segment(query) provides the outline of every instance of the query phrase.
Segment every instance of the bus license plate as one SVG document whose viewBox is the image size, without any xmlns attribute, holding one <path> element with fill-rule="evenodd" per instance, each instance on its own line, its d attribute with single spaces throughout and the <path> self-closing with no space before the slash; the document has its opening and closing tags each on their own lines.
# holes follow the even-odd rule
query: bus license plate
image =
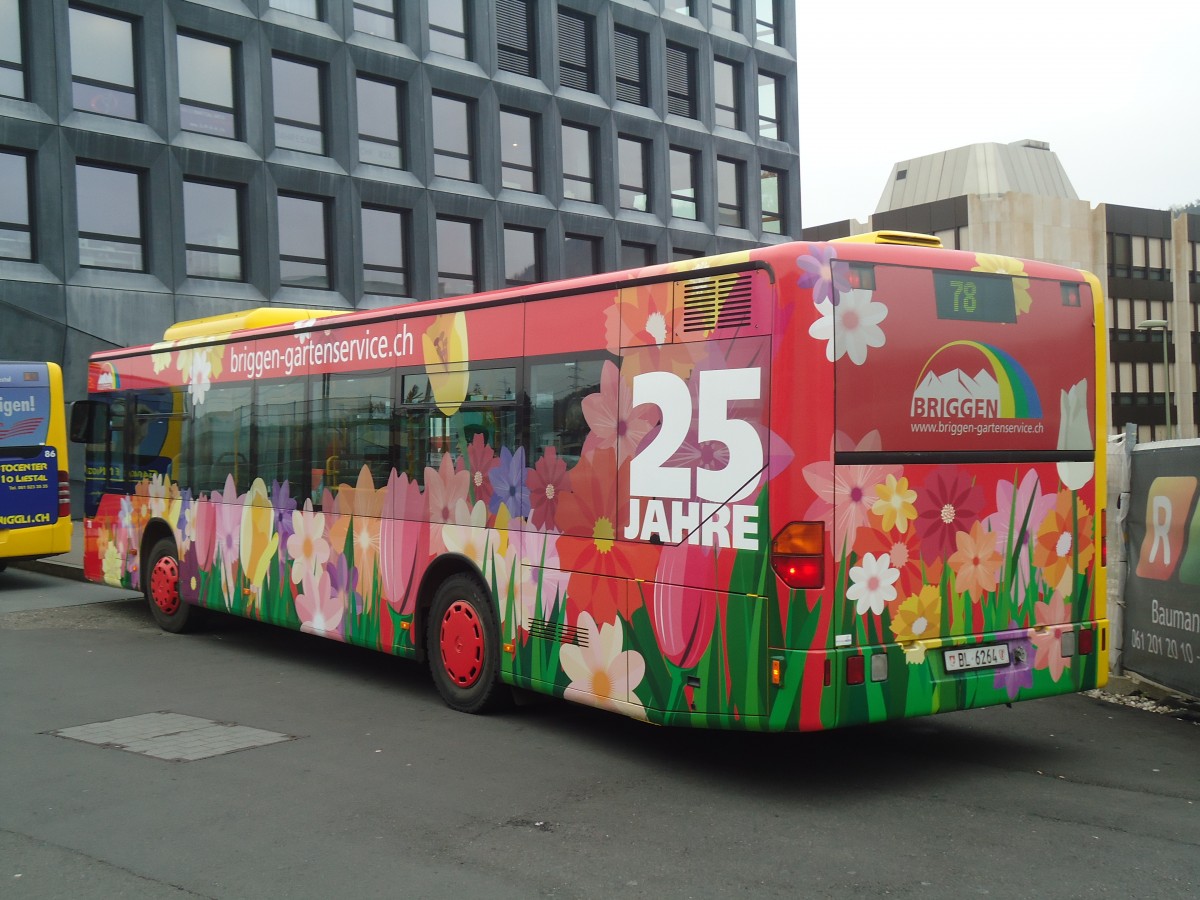
<svg viewBox="0 0 1200 900">
<path fill-rule="evenodd" d="M 948 650 L 944 651 L 945 669 L 950 672 L 1001 666 L 1009 664 L 1008 646 L 1004 644 L 999 644 Z"/>
</svg>

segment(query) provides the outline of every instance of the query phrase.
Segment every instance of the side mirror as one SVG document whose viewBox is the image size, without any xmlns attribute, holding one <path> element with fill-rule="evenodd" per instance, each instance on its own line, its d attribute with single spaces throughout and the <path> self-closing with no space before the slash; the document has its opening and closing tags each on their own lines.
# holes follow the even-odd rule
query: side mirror
<svg viewBox="0 0 1200 900">
<path fill-rule="evenodd" d="M 107 404 L 93 400 L 78 400 L 71 403 L 70 430 L 70 438 L 72 442 L 90 444 L 104 443 L 109 430 L 109 408 Z"/>
</svg>

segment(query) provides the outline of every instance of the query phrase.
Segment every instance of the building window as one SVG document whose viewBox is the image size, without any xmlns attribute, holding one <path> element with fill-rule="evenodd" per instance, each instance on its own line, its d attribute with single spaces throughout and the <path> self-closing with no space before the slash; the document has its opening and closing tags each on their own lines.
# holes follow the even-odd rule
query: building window
<svg viewBox="0 0 1200 900">
<path fill-rule="evenodd" d="M 614 31 L 614 65 L 616 85 L 615 95 L 617 99 L 643 106 L 647 105 L 647 96 L 645 70 L 646 50 L 646 38 L 644 34 L 618 27 Z"/>
<path fill-rule="evenodd" d="M 278 199 L 280 266 L 281 285 L 306 288 L 328 289 L 331 283 L 328 218 L 328 202 L 320 199 L 280 193 Z"/>
<path fill-rule="evenodd" d="M 623 269 L 629 269 L 645 267 L 653 264 L 655 249 L 653 245 L 631 242 L 622 242 L 620 249 L 621 256 L 619 265 Z"/>
<path fill-rule="evenodd" d="M 618 139 L 619 204 L 621 208 L 648 212 L 650 208 L 649 185 L 650 141 L 622 135 Z"/>
<path fill-rule="evenodd" d="M 320 11 L 319 0 L 269 0 L 269 7 L 309 18 L 320 19 Z"/>
<path fill-rule="evenodd" d="M 354 0 L 353 9 L 354 30 L 374 35 L 393 41 L 398 40 L 400 36 L 397 20 L 397 0 Z"/>
<path fill-rule="evenodd" d="M 323 124 L 324 96 L 323 71 L 316 65 L 275 55 L 272 60 L 275 136 L 276 147 L 320 155 L 326 151 Z"/>
<path fill-rule="evenodd" d="M 474 161 L 472 151 L 474 144 L 473 107 L 469 101 L 448 95 L 434 94 L 432 100 L 434 147 L 434 175 L 464 181 L 475 181 Z"/>
<path fill-rule="evenodd" d="M 694 89 L 695 85 L 695 53 L 693 49 L 669 43 L 666 46 L 667 108 L 668 113 L 695 119 Z"/>
<path fill-rule="evenodd" d="M 142 177 L 139 172 L 78 162 L 76 166 L 76 183 L 80 265 L 84 267 L 138 271 L 145 270 L 142 205 Z"/>
<path fill-rule="evenodd" d="M 671 147 L 669 156 L 671 185 L 671 194 L 672 216 L 693 220 L 698 219 L 698 197 L 697 193 L 699 160 L 699 154 L 694 151 Z"/>
<path fill-rule="evenodd" d="M 0 96 L 12 97 L 18 99 L 25 99 L 27 95 L 22 37 L 23 33 L 22 27 L 21 6 L 19 0 L 0 0 Z"/>
<path fill-rule="evenodd" d="M 712 16 L 712 27 L 736 31 L 740 30 L 740 25 L 737 6 L 738 0 L 712 0 L 711 10 Z"/>
<path fill-rule="evenodd" d="M 403 168 L 403 153 L 401 135 L 400 90 L 396 84 L 359 76 L 356 81 L 359 152 L 359 160 L 364 163 L 395 168 Z"/>
<path fill-rule="evenodd" d="M 0 229 L 0 258 L 22 260 L 34 260 L 34 253 L 31 222 L 31 209 L 29 201 L 30 167 L 29 157 L 23 154 L 4 151 L 0 151 Z"/>
<path fill-rule="evenodd" d="M 718 224 L 733 227 L 744 227 L 745 222 L 744 217 L 744 164 L 740 161 L 718 157 L 717 164 L 717 190 Z"/>
<path fill-rule="evenodd" d="M 763 166 L 760 177 L 761 215 L 761 229 L 764 233 L 781 234 L 787 229 L 783 211 L 783 199 L 785 195 L 786 173 Z"/>
<path fill-rule="evenodd" d="M 502 187 L 529 192 L 538 192 L 537 168 L 536 170 L 535 117 L 529 114 L 502 108 L 500 112 L 502 181 Z"/>
<path fill-rule="evenodd" d="M 180 104 L 180 126 L 182 130 L 234 139 L 238 137 L 238 122 L 234 75 L 233 48 L 229 45 L 181 33 L 176 36 L 178 64 Z"/>
<path fill-rule="evenodd" d="M 544 280 L 542 253 L 543 236 L 541 231 L 510 226 L 504 226 L 505 276 L 507 286 L 522 286 L 535 284 Z"/>
<path fill-rule="evenodd" d="M 783 107 L 782 103 L 784 84 L 783 79 L 776 76 L 760 72 L 758 78 L 758 114 L 759 136 L 779 140 L 783 139 L 782 124 L 780 112 Z"/>
<path fill-rule="evenodd" d="M 1108 233 L 1108 243 L 1109 275 L 1116 277 L 1130 277 L 1130 273 L 1132 250 L 1132 240 L 1130 235 L 1126 234 Z"/>
<path fill-rule="evenodd" d="M 714 123 L 719 126 L 742 131 L 741 100 L 741 68 L 738 64 L 717 58 L 714 63 L 715 110 Z"/>
<path fill-rule="evenodd" d="M 589 92 L 595 92 L 595 74 L 594 25 L 591 17 L 559 9 L 558 15 L 559 61 L 559 77 L 562 85 Z"/>
<path fill-rule="evenodd" d="M 537 76 L 535 25 L 535 12 L 532 0 L 496 0 L 496 15 L 497 65 L 500 70 L 533 77 Z"/>
<path fill-rule="evenodd" d="M 563 184 L 564 198 L 586 202 L 596 202 L 595 132 L 585 127 L 564 123 L 562 127 Z"/>
<path fill-rule="evenodd" d="M 601 238 L 569 233 L 564 236 L 563 254 L 564 262 L 564 277 L 578 277 L 595 274 L 601 272 L 601 253 L 602 243 Z"/>
<path fill-rule="evenodd" d="M 755 0 L 756 32 L 756 39 L 781 46 L 781 38 L 779 25 L 781 17 L 777 0 Z"/>
<path fill-rule="evenodd" d="M 683 15 L 695 17 L 694 5 L 695 0 L 667 0 L 666 7 L 668 11 L 673 11 Z"/>
<path fill-rule="evenodd" d="M 238 187 L 229 185 L 191 180 L 184 180 L 183 187 L 186 258 L 186 272 L 189 277 L 239 281 L 243 279 L 242 252 L 241 204 Z"/>
<path fill-rule="evenodd" d="M 476 260 L 476 223 L 468 220 L 438 216 L 437 222 L 438 292 L 440 298 L 474 293 L 479 290 Z"/>
<path fill-rule="evenodd" d="M 685 261 L 703 258 L 706 254 L 702 251 L 689 249 L 680 247 L 673 247 L 671 254 L 672 261 Z"/>
<path fill-rule="evenodd" d="M 470 43 L 469 20 L 464 0 L 438 0 L 428 5 L 429 15 L 429 47 L 431 51 L 462 59 L 470 59 L 469 47 Z"/>
<path fill-rule="evenodd" d="M 409 296 L 407 253 L 407 228 L 404 214 L 395 210 L 365 206 L 361 210 L 363 266 L 363 291 L 367 294 Z"/>
<path fill-rule="evenodd" d="M 69 11 L 73 104 L 74 109 L 136 121 L 139 117 L 134 46 L 134 26 L 132 21 L 72 7 Z"/>
</svg>

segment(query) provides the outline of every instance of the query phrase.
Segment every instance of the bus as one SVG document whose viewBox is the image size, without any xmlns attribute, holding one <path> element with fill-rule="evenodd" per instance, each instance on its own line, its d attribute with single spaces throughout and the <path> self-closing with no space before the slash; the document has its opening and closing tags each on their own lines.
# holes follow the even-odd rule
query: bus
<svg viewBox="0 0 1200 900">
<path fill-rule="evenodd" d="M 68 468 L 66 416 L 61 368 L 53 362 L 0 361 L 0 572 L 10 563 L 66 553 L 71 549 L 72 530 Z"/>
<path fill-rule="evenodd" d="M 1107 681 L 1104 533 L 1105 331 L 1097 278 L 1072 268 L 943 248 L 936 238 L 882 232 L 844 242 L 786 243 L 702 259 L 316 319 L 311 310 L 267 309 L 177 325 L 156 344 L 93 355 L 88 398 L 73 409 L 73 433 L 87 444 L 86 575 L 142 592 L 161 627 L 180 632 L 214 609 L 425 662 L 445 703 L 466 713 L 494 709 L 520 688 L 611 710 L 655 724 L 779 731 L 820 730 L 1096 689 Z"/>
</svg>

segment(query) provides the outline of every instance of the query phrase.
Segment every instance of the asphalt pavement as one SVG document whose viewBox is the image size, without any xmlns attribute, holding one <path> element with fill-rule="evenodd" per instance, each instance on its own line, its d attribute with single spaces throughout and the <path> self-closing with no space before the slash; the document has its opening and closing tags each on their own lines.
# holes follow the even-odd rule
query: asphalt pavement
<svg viewBox="0 0 1200 900">
<path fill-rule="evenodd" d="M 1200 723 L 1181 712 L 1154 713 L 1077 695 L 815 735 L 762 735 L 665 729 L 552 700 L 496 716 L 464 716 L 443 706 L 423 666 L 229 616 L 214 616 L 197 635 L 161 633 L 134 593 L 70 580 L 81 576 L 80 554 L 0 574 L 0 897 L 12 898 L 463 898 L 849 897 L 895 894 L 933 898 L 988 894 L 1016 897 L 1196 897 L 1200 884 Z"/>
</svg>

